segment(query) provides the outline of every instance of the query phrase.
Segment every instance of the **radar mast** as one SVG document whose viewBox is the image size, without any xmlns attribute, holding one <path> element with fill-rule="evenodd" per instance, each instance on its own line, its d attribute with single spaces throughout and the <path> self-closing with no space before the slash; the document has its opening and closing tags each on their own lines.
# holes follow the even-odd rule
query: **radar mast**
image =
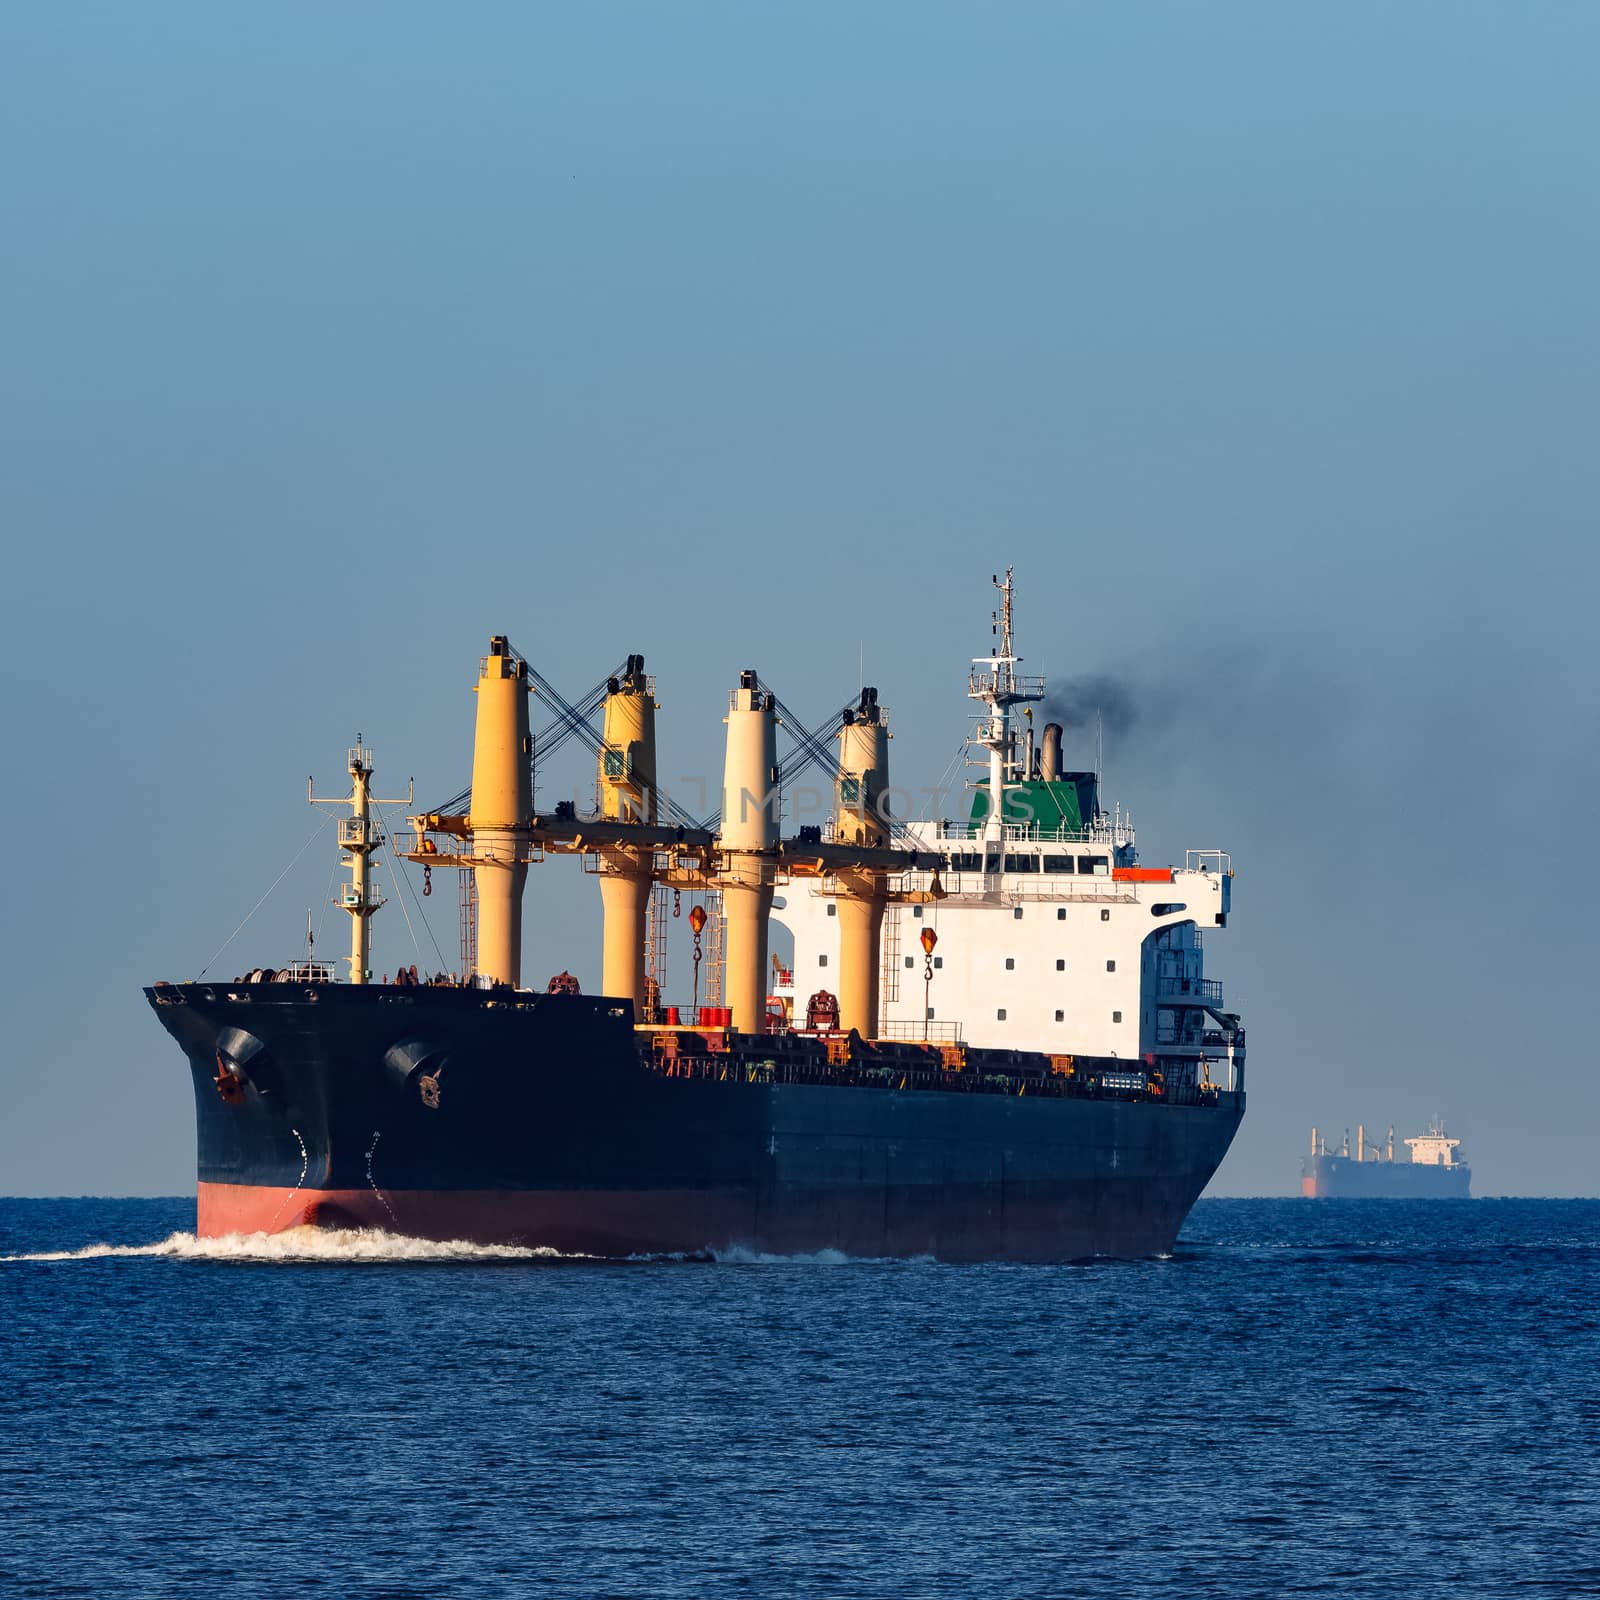
<svg viewBox="0 0 1600 1600">
<path fill-rule="evenodd" d="M 996 652 L 988 657 L 972 658 L 968 695 L 986 708 L 969 743 L 987 753 L 989 802 L 982 836 L 997 843 L 1003 838 L 1004 794 L 1008 783 L 1014 783 L 1019 769 L 1015 751 L 1016 732 L 1012 725 L 1011 706 L 1043 699 L 1044 678 L 1020 676 L 1015 670 L 1021 659 L 1014 650 L 1013 611 L 1014 586 L 1013 569 L 1008 566 L 1003 581 L 996 574 L 990 579 L 1000 594 L 1000 609 L 991 615 Z"/>
</svg>

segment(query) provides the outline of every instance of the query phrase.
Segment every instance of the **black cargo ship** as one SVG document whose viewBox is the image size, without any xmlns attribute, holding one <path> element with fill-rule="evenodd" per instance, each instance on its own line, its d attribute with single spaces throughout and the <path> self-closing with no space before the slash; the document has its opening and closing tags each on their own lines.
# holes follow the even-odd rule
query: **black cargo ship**
<svg viewBox="0 0 1600 1600">
<path fill-rule="evenodd" d="M 382 836 L 370 752 L 359 739 L 348 755 L 351 790 L 338 831 L 350 876 L 337 903 L 352 916 L 349 982 L 313 960 L 223 983 L 156 984 L 146 994 L 188 1059 L 197 1091 L 199 1231 L 209 1235 L 355 1226 L 609 1256 L 728 1250 L 1043 1260 L 1164 1253 L 1231 1143 L 1244 1109 L 1244 1031 L 1204 969 L 1198 927 L 1226 927 L 1233 870 L 1226 852 L 1192 851 L 1184 868 L 1139 867 L 1131 821 L 1100 808 L 1097 773 L 1063 769 L 1059 723 L 1023 737 L 1012 708 L 1043 697 L 1043 681 L 1015 673 L 1008 571 L 991 655 L 975 659 L 966 692 L 981 708 L 972 743 L 989 766 L 967 822 L 903 823 L 889 814 L 887 714 L 870 687 L 819 734 L 806 730 L 750 669 L 729 698 L 722 810 L 700 822 L 657 791 L 654 686 L 637 654 L 576 703 L 565 699 L 500 635 L 480 662 L 472 782 L 451 804 L 409 819 L 416 839 L 393 853 L 433 874 L 461 873 L 462 972 L 425 981 L 372 982 L 369 929 L 383 898 L 370 874 Z M 540 993 L 522 985 L 522 897 L 531 864 L 576 854 L 599 880 L 604 913 L 602 994 L 585 996 L 566 972 Z M 595 754 L 596 808 L 535 813 L 534 758 L 576 732 Z M 824 823 L 781 837 L 784 783 L 807 760 L 827 770 L 834 808 Z M 694 941 L 693 1004 L 664 1004 L 665 938 L 687 895 Z M 787 971 L 767 946 L 780 911 L 797 952 Z M 535 742 L 527 709 L 535 691 L 557 716 Z M 799 1009 L 799 961 L 828 981 Z M 718 948 L 717 977 L 701 988 L 702 931 Z M 904 909 L 923 961 L 899 947 Z M 777 761 L 779 720 L 796 749 Z"/>
<path fill-rule="evenodd" d="M 383 1228 L 418 1236 L 527 1244 L 607 1256 L 729 1249 L 982 1259 L 1051 1260 L 1164 1253 L 1229 1146 L 1244 1110 L 1244 1093 L 1162 1081 L 1160 1074 L 1122 1062 L 1079 1059 L 1057 1072 L 1048 1058 L 969 1049 L 959 1063 L 920 1046 L 775 1035 L 744 1037 L 730 1029 L 635 1031 L 630 1006 L 588 995 L 287 981 L 161 985 L 146 991 L 160 1021 L 185 1050 L 194 1080 L 199 1146 L 199 1229 L 204 1234 L 275 1232 L 298 1226 Z"/>
</svg>

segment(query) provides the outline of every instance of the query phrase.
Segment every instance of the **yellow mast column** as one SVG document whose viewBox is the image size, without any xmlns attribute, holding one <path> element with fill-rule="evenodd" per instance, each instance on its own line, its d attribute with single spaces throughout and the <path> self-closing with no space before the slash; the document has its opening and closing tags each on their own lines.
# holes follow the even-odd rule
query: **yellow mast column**
<svg viewBox="0 0 1600 1600">
<path fill-rule="evenodd" d="M 468 822 L 477 900 L 478 972 L 496 981 L 518 987 L 521 975 L 521 902 L 526 881 L 532 811 L 532 742 L 529 730 L 528 689 L 525 664 L 511 656 L 507 638 L 495 635 L 481 664 L 478 682 L 471 804 Z"/>
<path fill-rule="evenodd" d="M 351 983 L 363 984 L 370 980 L 371 917 L 383 902 L 374 895 L 370 881 L 370 855 L 378 842 L 369 818 L 370 779 L 373 768 L 370 755 L 360 743 L 349 751 L 349 770 L 352 778 L 351 817 L 340 822 L 340 846 L 351 854 L 351 882 L 344 901 L 352 919 Z"/>
<path fill-rule="evenodd" d="M 599 756 L 600 813 L 608 821 L 654 824 L 657 819 L 654 683 L 645 675 L 643 655 L 630 655 L 623 676 L 609 681 L 604 713 L 604 747 Z M 645 1020 L 645 939 L 646 915 L 653 878 L 653 846 L 616 845 L 602 851 L 600 886 L 604 919 L 602 994 L 632 1001 L 636 1022 Z"/>
<path fill-rule="evenodd" d="M 776 781 L 776 716 L 773 696 L 760 690 L 756 671 L 742 672 L 740 686 L 731 694 L 728 714 L 720 842 L 725 860 L 720 880 L 726 929 L 726 993 L 734 1028 L 751 1033 L 765 1032 L 769 922 L 774 895 L 775 851 L 779 835 L 779 800 Z"/>
<path fill-rule="evenodd" d="M 858 706 L 841 727 L 837 803 L 834 821 L 834 842 L 880 848 L 889 846 L 888 769 L 888 728 L 874 688 L 865 688 Z M 849 869 L 838 873 L 837 914 L 840 938 L 840 1027 L 871 1039 L 878 1033 L 882 925 L 887 901 L 886 875 L 879 869 Z"/>
<path fill-rule="evenodd" d="M 352 917 L 351 984 L 362 985 L 371 982 L 371 918 L 386 902 L 371 877 L 371 856 L 385 843 L 380 827 L 370 818 L 373 804 L 411 804 L 410 792 L 405 799 L 377 800 L 370 793 L 370 781 L 374 768 L 373 755 L 358 732 L 356 745 L 348 748 L 347 765 L 351 780 L 351 795 L 343 800 L 315 796 L 313 783 L 308 779 L 308 802 L 314 805 L 350 806 L 351 816 L 339 820 L 338 839 L 340 849 L 347 854 L 350 878 L 335 902 Z"/>
</svg>

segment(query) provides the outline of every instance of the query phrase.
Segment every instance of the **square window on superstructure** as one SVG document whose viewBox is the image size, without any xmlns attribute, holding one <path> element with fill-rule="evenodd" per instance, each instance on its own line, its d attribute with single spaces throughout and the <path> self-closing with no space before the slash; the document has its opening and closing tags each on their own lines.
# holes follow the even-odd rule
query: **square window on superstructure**
<svg viewBox="0 0 1600 1600">
<path fill-rule="evenodd" d="M 915 962 L 914 957 L 908 955 L 904 957 L 904 964 L 905 968 L 910 969 L 914 968 Z"/>
<path fill-rule="evenodd" d="M 1058 958 L 1055 963 L 1055 967 L 1058 972 L 1064 972 L 1066 968 L 1066 964 L 1064 958 Z"/>
<path fill-rule="evenodd" d="M 1116 964 L 1115 960 L 1107 960 L 1106 965 L 1106 970 L 1108 973 L 1115 972 L 1116 968 Z"/>
<path fill-rule="evenodd" d="M 1120 1024 L 1122 1020 L 1122 1013 L 1119 1009 L 1112 1012 L 1112 1020 L 1114 1024 Z"/>
<path fill-rule="evenodd" d="M 1015 970 L 1015 959 L 1008 956 L 1005 960 L 1005 970 L 1010 971 Z"/>
<path fill-rule="evenodd" d="M 819 967 L 827 967 L 828 963 L 828 958 L 826 954 L 823 954 L 818 956 L 818 963 Z"/>
<path fill-rule="evenodd" d="M 1005 1021 L 1007 1017 L 1007 1012 L 1005 1008 L 999 1008 L 997 1011 L 997 1021 Z"/>
<path fill-rule="evenodd" d="M 837 909 L 835 904 L 830 902 L 827 906 L 826 913 L 828 916 L 833 917 L 837 915 Z"/>
<path fill-rule="evenodd" d="M 1054 1020 L 1059 1023 L 1064 1021 L 1064 1011 L 1058 1008 L 1054 1013 Z"/>
<path fill-rule="evenodd" d="M 914 919 L 922 919 L 924 912 L 924 907 L 920 904 L 913 905 L 913 915 Z"/>
<path fill-rule="evenodd" d="M 1024 908 L 1020 905 L 1013 907 L 1013 915 L 1015 920 L 1021 920 L 1024 913 Z"/>
<path fill-rule="evenodd" d="M 943 968 L 943 956 L 935 956 L 933 959 L 933 965 L 936 971 Z"/>
<path fill-rule="evenodd" d="M 1108 923 L 1111 917 L 1111 913 L 1109 909 L 1102 909 L 1100 913 L 1100 920 Z"/>
<path fill-rule="evenodd" d="M 1058 921 L 1065 921 L 1067 915 L 1066 908 L 1062 907 L 1057 909 L 1056 917 Z"/>
</svg>

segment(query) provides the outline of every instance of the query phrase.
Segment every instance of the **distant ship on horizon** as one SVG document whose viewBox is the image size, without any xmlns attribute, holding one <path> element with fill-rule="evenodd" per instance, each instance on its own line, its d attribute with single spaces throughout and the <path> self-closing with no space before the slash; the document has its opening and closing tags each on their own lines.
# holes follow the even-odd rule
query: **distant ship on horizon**
<svg viewBox="0 0 1600 1600">
<path fill-rule="evenodd" d="M 1424 1134 L 1403 1140 L 1409 1151 L 1409 1159 L 1396 1160 L 1394 1127 L 1389 1127 L 1386 1141 L 1368 1146 L 1363 1125 L 1358 1125 L 1355 1154 L 1351 1153 L 1348 1129 L 1338 1150 L 1331 1152 L 1313 1127 L 1310 1154 L 1302 1159 L 1301 1195 L 1308 1198 L 1402 1198 L 1469 1199 L 1471 1172 L 1459 1139 L 1448 1137 L 1442 1119 L 1434 1118 Z"/>
</svg>

